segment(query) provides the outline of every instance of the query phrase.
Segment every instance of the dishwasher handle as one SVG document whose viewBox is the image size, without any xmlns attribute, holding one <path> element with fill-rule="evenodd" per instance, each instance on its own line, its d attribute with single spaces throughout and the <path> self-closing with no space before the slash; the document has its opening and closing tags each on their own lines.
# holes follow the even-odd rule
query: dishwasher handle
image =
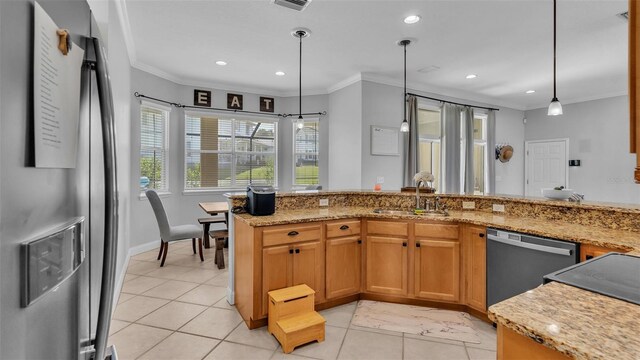
<svg viewBox="0 0 640 360">
<path fill-rule="evenodd" d="M 499 242 L 508 245 L 525 248 L 537 251 L 556 254 L 566 256 L 572 256 L 572 250 L 541 245 L 529 243 L 527 243 L 520 241 L 509 240 L 498 237 L 494 235 L 488 234 L 487 236 L 488 240 Z"/>
</svg>

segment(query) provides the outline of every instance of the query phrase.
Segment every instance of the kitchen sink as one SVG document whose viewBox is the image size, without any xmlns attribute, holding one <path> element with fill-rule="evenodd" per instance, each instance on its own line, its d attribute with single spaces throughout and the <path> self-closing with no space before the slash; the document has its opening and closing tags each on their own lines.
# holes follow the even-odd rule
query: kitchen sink
<svg viewBox="0 0 640 360">
<path fill-rule="evenodd" d="M 394 215 L 413 215 L 427 217 L 444 217 L 449 215 L 446 211 L 430 211 L 422 213 L 417 214 L 412 211 L 401 210 L 393 209 L 376 209 L 372 212 L 377 214 Z"/>
<path fill-rule="evenodd" d="M 388 209 L 376 209 L 372 211 L 377 214 L 396 215 L 415 215 L 413 211 L 400 210 Z"/>
</svg>

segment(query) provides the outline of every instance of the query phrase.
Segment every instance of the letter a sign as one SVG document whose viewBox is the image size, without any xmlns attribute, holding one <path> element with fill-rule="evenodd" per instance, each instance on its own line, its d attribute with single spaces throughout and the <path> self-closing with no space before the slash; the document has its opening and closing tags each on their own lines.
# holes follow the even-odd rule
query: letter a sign
<svg viewBox="0 0 640 360">
<path fill-rule="evenodd" d="M 242 110 L 243 108 L 243 95 L 227 93 L 227 108 L 229 109 Z"/>
</svg>

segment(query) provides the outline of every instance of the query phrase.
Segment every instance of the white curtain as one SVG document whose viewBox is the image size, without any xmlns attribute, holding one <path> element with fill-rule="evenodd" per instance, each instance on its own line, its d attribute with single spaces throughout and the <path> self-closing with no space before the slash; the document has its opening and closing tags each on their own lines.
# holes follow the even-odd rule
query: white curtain
<svg viewBox="0 0 640 360">
<path fill-rule="evenodd" d="M 495 194 L 495 167 L 496 163 L 495 154 L 495 133 L 496 127 L 495 114 L 495 110 L 489 110 L 487 118 L 486 129 L 487 134 L 486 135 L 487 144 L 486 147 L 487 165 L 486 169 L 487 175 L 487 182 L 485 192 L 487 194 Z"/>
<path fill-rule="evenodd" d="M 464 159 L 464 174 L 462 187 L 465 194 L 474 194 L 475 181 L 474 170 L 474 110 L 470 107 L 465 107 L 461 110 L 464 116 L 464 123 L 463 127 L 464 131 L 463 137 Z"/>
<path fill-rule="evenodd" d="M 460 143 L 461 125 L 461 107 L 453 104 L 446 103 L 441 106 L 441 112 L 442 146 L 442 162 L 443 166 L 442 191 L 444 193 L 460 193 L 460 176 L 461 154 Z"/>
<path fill-rule="evenodd" d="M 408 114 L 407 122 L 408 120 L 410 130 L 404 144 L 404 149 L 405 159 L 403 168 L 403 187 L 410 187 L 415 185 L 413 180 L 414 176 L 419 170 L 419 144 L 418 121 L 417 119 L 418 115 L 418 104 L 416 96 L 408 96 Z"/>
</svg>

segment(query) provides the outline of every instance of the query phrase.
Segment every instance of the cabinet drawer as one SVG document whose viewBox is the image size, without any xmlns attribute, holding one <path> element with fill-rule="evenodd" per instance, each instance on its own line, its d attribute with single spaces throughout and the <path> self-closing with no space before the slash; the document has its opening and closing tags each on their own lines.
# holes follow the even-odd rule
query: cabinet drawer
<svg viewBox="0 0 640 360">
<path fill-rule="evenodd" d="M 404 222 L 394 221 L 367 221 L 367 233 L 370 234 L 388 235 L 397 236 L 401 236 L 405 237 L 408 236 L 408 224 Z"/>
<path fill-rule="evenodd" d="M 439 224 L 419 223 L 415 223 L 415 237 L 423 237 L 441 239 L 453 239 L 457 240 L 459 237 L 459 226 L 456 224 Z"/>
<path fill-rule="evenodd" d="M 347 219 L 349 220 L 343 220 L 326 223 L 326 237 L 329 238 L 356 235 L 360 235 L 360 220 Z"/>
<path fill-rule="evenodd" d="M 283 244 L 294 243 L 305 241 L 320 240 L 321 238 L 321 229 L 319 224 L 315 224 L 311 225 L 277 226 L 265 228 L 262 233 L 263 237 L 263 247 Z"/>
</svg>

